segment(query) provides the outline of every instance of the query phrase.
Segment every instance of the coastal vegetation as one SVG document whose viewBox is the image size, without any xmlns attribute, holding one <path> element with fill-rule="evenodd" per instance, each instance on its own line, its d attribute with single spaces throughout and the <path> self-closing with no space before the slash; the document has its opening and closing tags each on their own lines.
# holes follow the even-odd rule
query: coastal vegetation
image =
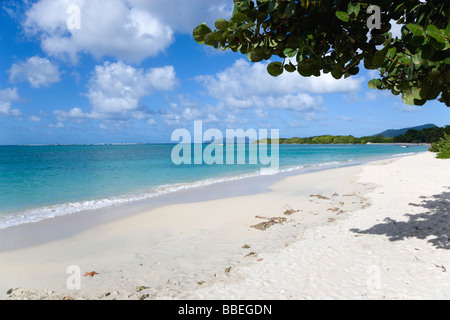
<svg viewBox="0 0 450 320">
<path fill-rule="evenodd" d="M 437 142 L 432 144 L 430 151 L 438 153 L 437 154 L 437 158 L 442 159 L 450 159 L 450 136 L 446 132 L 443 137 Z"/>
<path fill-rule="evenodd" d="M 338 136 L 328 135 L 324 135 L 312 137 L 301 138 L 297 137 L 291 138 L 279 138 L 279 144 L 356 144 L 379 143 L 437 143 L 446 136 L 450 135 L 450 125 L 443 127 L 438 127 L 428 128 L 421 130 L 410 129 L 405 134 L 394 137 L 385 137 L 381 134 L 377 135 L 360 137 L 336 135 Z M 271 138 L 257 141 L 259 143 L 272 143 Z"/>
<path fill-rule="evenodd" d="M 445 134 L 450 134 L 450 125 L 443 127 L 438 127 L 428 128 L 421 130 L 409 129 L 405 134 L 394 137 L 394 142 L 405 143 L 433 143 L 437 142 L 442 138 L 443 138 Z"/>
<path fill-rule="evenodd" d="M 450 107 L 450 43 L 449 2 L 440 0 L 419 1 L 404 0 L 386 1 L 367 1 L 263 0 L 234 0 L 234 11 L 230 20 L 220 19 L 215 22 L 215 31 L 203 22 L 193 32 L 194 39 L 200 44 L 211 46 L 217 49 L 229 50 L 246 55 L 251 62 L 269 61 L 267 68 L 269 74 L 276 77 L 285 72 L 296 73 L 304 77 L 319 76 L 323 74 L 330 74 L 336 79 L 351 77 L 359 73 L 362 66 L 368 70 L 379 70 L 378 78 L 370 80 L 368 85 L 370 89 L 388 90 L 395 95 L 401 95 L 404 103 L 411 105 L 423 105 L 428 101 L 436 99 Z M 401 35 L 393 35 L 392 31 L 393 23 L 401 26 Z"/>
</svg>

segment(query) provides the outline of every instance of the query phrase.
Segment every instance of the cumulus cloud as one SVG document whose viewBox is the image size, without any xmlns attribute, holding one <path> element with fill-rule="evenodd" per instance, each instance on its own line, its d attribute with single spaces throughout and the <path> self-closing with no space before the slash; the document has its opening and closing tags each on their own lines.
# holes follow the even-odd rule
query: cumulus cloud
<svg viewBox="0 0 450 320">
<path fill-rule="evenodd" d="M 188 0 L 190 1 L 182 0 L 150 0 L 130 0 L 130 3 L 136 8 L 143 11 L 156 13 L 164 23 L 168 25 L 177 32 L 186 33 L 191 34 L 193 29 L 201 22 L 205 22 L 212 26 L 217 19 L 222 18 L 226 19 L 231 18 L 233 9 L 233 0 Z"/>
<path fill-rule="evenodd" d="M 336 80 L 329 74 L 324 74 L 319 77 L 311 77 L 307 78 L 299 76 L 297 73 L 285 73 L 278 77 L 272 77 L 267 72 L 267 63 L 250 63 L 243 59 L 240 59 L 224 71 L 215 75 L 198 76 L 196 79 L 206 87 L 210 95 L 215 96 L 232 96 L 236 98 L 244 97 L 250 95 L 268 95 L 272 94 L 277 95 L 291 94 L 297 92 L 320 94 L 357 91 L 361 89 L 361 85 L 365 78 L 351 78 Z"/>
<path fill-rule="evenodd" d="M 168 100 L 166 102 L 171 108 L 167 110 L 161 110 L 159 113 L 166 125 L 173 126 L 187 125 L 195 121 L 201 121 L 204 123 L 215 124 L 219 123 L 224 124 L 228 124 L 230 119 L 227 115 L 226 110 L 217 106 L 213 106 L 199 101 L 195 98 L 193 98 L 189 95 L 183 95 L 181 94 L 176 96 L 176 102 Z"/>
<path fill-rule="evenodd" d="M 206 18 L 208 23 L 213 24 L 216 19 L 230 16 L 234 3 L 230 0 L 169 0 L 154 0 L 150 1 L 135 0 L 40 0 L 32 4 L 26 12 L 23 24 L 25 33 L 30 36 L 39 38 L 43 50 L 48 54 L 55 57 L 69 59 L 73 62 L 78 61 L 79 54 L 84 53 L 90 54 L 99 59 L 106 57 L 112 57 L 130 63 L 138 63 L 163 51 L 173 43 L 175 32 L 191 34 L 194 27 Z"/>
<path fill-rule="evenodd" d="M 90 88 L 87 95 L 96 114 L 120 114 L 139 109 L 140 105 L 139 102 L 142 97 L 150 95 L 154 91 L 168 91 L 173 90 L 176 84 L 176 77 L 174 68 L 171 66 L 167 66 L 160 68 L 155 68 L 148 70 L 138 69 L 120 62 L 118 63 L 106 63 L 101 66 L 96 66 L 94 74 L 90 81 Z"/>
<path fill-rule="evenodd" d="M 292 117 L 297 120 L 295 127 L 302 121 L 306 122 L 321 121 L 325 119 L 323 114 L 328 110 L 324 105 L 324 95 L 335 93 L 356 93 L 362 89 L 362 83 L 366 80 L 362 77 L 358 77 L 336 80 L 329 74 L 324 74 L 319 77 L 304 78 L 295 73 L 285 73 L 276 78 L 269 75 L 267 71 L 268 62 L 256 63 L 251 63 L 244 59 L 239 59 L 233 65 L 214 75 L 202 75 L 195 78 L 205 89 L 206 93 L 217 101 L 215 114 L 225 121 L 237 121 L 237 119 L 229 119 L 228 114 L 241 114 L 245 117 L 252 116 L 258 118 L 264 118 L 276 116 L 287 121 L 292 124 Z"/>
<path fill-rule="evenodd" d="M 19 82 L 28 81 L 33 88 L 39 88 L 43 86 L 46 87 L 53 83 L 60 82 L 60 73 L 57 66 L 56 66 L 49 60 L 45 58 L 41 58 L 37 56 L 33 57 L 29 58 L 26 61 L 11 65 L 13 66 L 8 71 L 10 75 L 9 80 L 13 83 Z"/>
<path fill-rule="evenodd" d="M 295 112 L 307 121 L 322 120 L 318 113 L 328 110 L 323 106 L 324 102 L 322 95 L 330 93 L 343 92 L 355 92 L 360 90 L 364 78 L 352 78 L 337 80 L 327 73 L 317 77 L 304 78 L 295 73 L 285 73 L 276 79 L 267 73 L 267 63 L 251 63 L 241 58 L 227 69 L 214 75 L 204 75 L 196 77 L 197 81 L 205 87 L 208 95 L 218 100 L 218 108 L 226 110 L 237 110 L 254 109 L 257 116 L 264 115 L 268 116 L 270 111 L 285 110 Z"/>
<path fill-rule="evenodd" d="M 60 122 L 69 119 L 98 119 L 123 120 L 132 117 L 139 120 L 145 119 L 150 124 L 155 124 L 151 119 L 151 112 L 141 105 L 140 101 L 143 97 L 148 96 L 157 91 L 169 91 L 174 89 L 177 83 L 175 71 L 172 66 L 168 66 L 146 70 L 132 67 L 121 62 L 115 63 L 106 62 L 102 65 L 96 66 L 92 77 L 89 82 L 89 90 L 86 95 L 89 100 L 92 107 L 92 113 L 85 113 L 81 108 L 74 108 L 69 111 L 64 111 L 58 110 L 54 112 Z"/>
<path fill-rule="evenodd" d="M 414 113 L 421 112 L 424 110 L 416 106 L 408 105 L 401 102 L 399 103 L 395 102 L 393 105 L 393 109 L 395 109 L 401 112 L 408 113 Z"/>
<path fill-rule="evenodd" d="M 54 114 L 56 115 L 58 121 L 64 121 L 68 119 L 84 119 L 91 118 L 93 117 L 89 114 L 85 113 L 79 108 L 74 108 L 69 111 L 54 110 Z"/>
<path fill-rule="evenodd" d="M 61 58 L 68 58 L 76 62 L 80 53 L 88 53 L 99 59 L 109 56 L 129 62 L 139 62 L 148 57 L 158 54 L 170 45 L 173 41 L 173 31 L 170 26 L 164 24 L 154 15 L 150 11 L 145 11 L 129 5 L 128 1 L 122 0 L 40 0 L 33 4 L 25 14 L 24 29 L 27 35 L 40 37 L 42 49 L 49 55 Z M 79 13 L 79 25 L 71 25 L 70 21 Z M 79 9 L 74 11 L 67 10 L 74 7 Z"/>
<path fill-rule="evenodd" d="M 55 123 L 57 124 L 51 124 L 47 125 L 51 128 L 54 128 L 61 129 L 65 127 L 64 123 L 60 122 Z"/>
<path fill-rule="evenodd" d="M 19 94 L 18 96 L 17 88 L 6 88 L 8 89 L 4 89 L 0 90 L 0 115 L 7 116 L 13 116 L 18 117 L 22 115 L 21 110 L 12 108 L 12 103 L 20 99 Z"/>
<path fill-rule="evenodd" d="M 35 116 L 31 116 L 30 118 L 29 116 L 30 121 L 35 122 L 41 122 L 42 119 L 39 117 Z"/>
<path fill-rule="evenodd" d="M 11 102 L 19 100 L 20 97 L 19 97 L 18 93 L 17 88 L 9 88 L 1 90 L 0 91 L 0 101 L 6 101 Z"/>
</svg>

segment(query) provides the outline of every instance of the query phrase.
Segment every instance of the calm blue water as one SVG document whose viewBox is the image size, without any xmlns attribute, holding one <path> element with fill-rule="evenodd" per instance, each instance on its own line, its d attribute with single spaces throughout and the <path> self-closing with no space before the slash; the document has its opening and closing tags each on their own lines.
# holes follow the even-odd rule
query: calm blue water
<svg viewBox="0 0 450 320">
<path fill-rule="evenodd" d="M 151 198 L 166 193 L 188 188 L 264 174 L 263 165 L 174 165 L 171 159 L 171 152 L 175 145 L 118 145 L 114 146 L 0 146 L 0 228 L 12 226 L 85 210 L 94 209 L 141 199 Z M 312 167 L 332 165 L 336 166 L 369 160 L 389 157 L 407 153 L 425 152 L 428 147 L 412 146 L 407 149 L 399 146 L 379 145 L 280 145 L 280 171 L 299 170 Z"/>
</svg>

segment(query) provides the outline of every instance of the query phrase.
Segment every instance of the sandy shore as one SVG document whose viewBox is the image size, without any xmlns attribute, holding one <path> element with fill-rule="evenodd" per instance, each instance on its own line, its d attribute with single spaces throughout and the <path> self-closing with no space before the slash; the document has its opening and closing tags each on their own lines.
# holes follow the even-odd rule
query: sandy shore
<svg viewBox="0 0 450 320">
<path fill-rule="evenodd" d="M 411 156 L 372 162 L 364 165 L 334 169 L 289 177 L 270 186 L 268 192 L 244 196 L 198 202 L 180 203 L 148 210 L 65 235 L 62 227 L 59 239 L 29 247 L 0 252 L 0 299 L 9 299 L 146 299 L 450 299 L 450 161 L 435 159 L 431 152 Z M 78 284 L 81 288 L 67 288 Z M 1 241 L 8 241 L 6 234 Z M 94 272 L 92 277 L 84 274 Z"/>
</svg>

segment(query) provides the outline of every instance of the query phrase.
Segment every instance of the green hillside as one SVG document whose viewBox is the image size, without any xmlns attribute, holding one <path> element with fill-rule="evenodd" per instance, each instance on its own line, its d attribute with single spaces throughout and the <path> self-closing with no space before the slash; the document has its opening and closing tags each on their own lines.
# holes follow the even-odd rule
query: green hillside
<svg viewBox="0 0 450 320">
<path fill-rule="evenodd" d="M 380 135 L 386 138 L 391 137 L 395 137 L 400 135 L 404 135 L 408 130 L 415 130 L 420 131 L 424 129 L 433 128 L 437 127 L 436 125 L 432 124 L 425 124 L 425 125 L 407 128 L 399 129 L 393 129 L 387 130 L 379 134 Z"/>
</svg>

